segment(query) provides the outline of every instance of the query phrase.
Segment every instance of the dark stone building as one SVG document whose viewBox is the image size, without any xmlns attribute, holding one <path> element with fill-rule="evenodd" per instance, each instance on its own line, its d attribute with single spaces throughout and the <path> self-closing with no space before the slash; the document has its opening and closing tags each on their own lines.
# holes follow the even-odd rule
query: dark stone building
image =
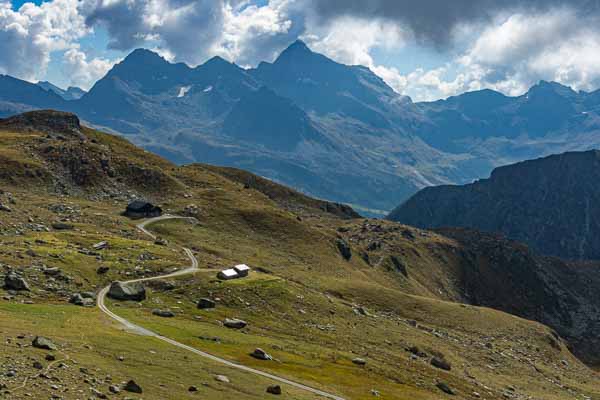
<svg viewBox="0 0 600 400">
<path fill-rule="evenodd" d="M 133 218 L 151 218 L 160 216 L 162 214 L 162 210 L 160 207 L 156 206 L 149 202 L 142 200 L 135 200 L 128 204 L 124 215 Z"/>
</svg>

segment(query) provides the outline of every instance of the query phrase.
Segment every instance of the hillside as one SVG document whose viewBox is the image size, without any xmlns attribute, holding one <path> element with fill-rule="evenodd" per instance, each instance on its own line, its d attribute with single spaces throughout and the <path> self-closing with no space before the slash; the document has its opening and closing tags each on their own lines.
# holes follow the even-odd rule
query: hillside
<svg viewBox="0 0 600 400">
<path fill-rule="evenodd" d="M 113 312 L 141 326 L 196 349 L 350 399 L 406 399 L 600 398 L 600 378 L 570 352 L 569 348 L 589 363 L 597 362 L 596 307 L 579 285 L 585 280 L 589 293 L 597 291 L 595 265 L 580 267 L 583 279 L 564 279 L 564 262 L 547 270 L 544 260 L 515 244 L 489 236 L 425 231 L 391 222 L 358 218 L 350 209 L 314 199 L 243 171 L 197 164 L 179 167 L 116 137 L 81 126 L 74 115 L 43 111 L 0 122 L 1 191 L 0 256 L 2 282 L 12 273 L 25 280 L 30 290 L 0 289 L 0 341 L 2 349 L 0 392 L 11 399 L 39 398 L 132 397 L 132 393 L 110 394 L 131 379 L 142 387 L 144 399 L 262 399 L 273 381 L 216 362 L 152 337 L 130 333 L 95 307 L 83 307 L 68 303 L 74 292 L 93 296 L 112 281 L 163 275 L 190 263 L 181 246 L 188 247 L 200 266 L 196 272 L 146 284 L 146 299 L 139 301 L 108 300 L 107 306 Z M 166 212 L 196 219 L 159 221 L 145 227 L 161 238 L 153 241 L 136 228 L 136 222 L 121 215 L 129 200 L 143 197 L 161 206 Z M 242 262 L 253 268 L 248 278 L 229 281 L 216 280 L 217 271 Z M 281 383 L 282 398 L 314 399 L 316 395 Z M 36 335 L 48 337 L 57 347 L 49 351 L 30 346 Z M 240 331 L 223 326 L 225 318 L 242 318 L 248 325 Z M 488 307 L 496 307 L 553 325 L 562 338 L 550 327 Z M 217 303 L 213 310 L 198 309 L 197 302 L 206 297 Z M 249 354 L 261 347 L 273 360 L 260 360 Z M 580 329 L 560 328 L 561 317 L 570 318 Z M 543 287 L 539 292 L 524 291 L 523 281 Z M 567 291 L 564 302 L 552 306 L 552 300 Z M 490 296 L 499 286 L 502 281 L 504 297 Z"/>
<path fill-rule="evenodd" d="M 575 91 L 558 83 L 541 81 L 522 96 L 510 97 L 491 90 L 470 92 L 433 102 L 413 103 L 410 98 L 398 94 L 368 68 L 341 64 L 313 51 L 303 42 L 295 41 L 272 62 L 262 62 L 256 68 L 244 69 L 217 56 L 196 67 L 171 63 L 152 51 L 137 49 L 117 64 L 86 93 L 77 90 L 65 91 L 47 82 L 33 84 L 6 76 L 0 77 L 0 117 L 35 109 L 52 108 L 76 113 L 89 125 L 125 135 L 129 140 L 178 164 L 198 162 L 241 168 L 295 188 L 312 196 L 353 205 L 365 214 L 383 216 L 423 187 L 450 184 L 464 184 L 487 175 L 496 167 L 528 159 L 569 151 L 584 151 L 599 147 L 600 105 L 598 92 Z"/>
<path fill-rule="evenodd" d="M 600 178 L 600 151 L 566 153 L 498 168 L 493 171 L 489 179 L 484 179 L 465 186 L 443 186 L 424 189 L 400 206 L 389 215 L 389 219 L 424 228 L 449 226 L 468 227 L 490 232 L 500 232 L 508 237 L 528 244 L 539 253 L 573 259 L 600 259 L 600 224 L 599 191 L 597 183 Z"/>
</svg>

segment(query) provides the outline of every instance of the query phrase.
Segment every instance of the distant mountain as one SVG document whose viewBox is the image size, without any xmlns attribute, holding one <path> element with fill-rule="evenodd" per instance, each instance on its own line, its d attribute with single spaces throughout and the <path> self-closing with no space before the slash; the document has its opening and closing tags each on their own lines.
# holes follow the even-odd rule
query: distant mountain
<svg viewBox="0 0 600 400">
<path fill-rule="evenodd" d="M 65 90 L 49 82 L 45 81 L 41 81 L 36 84 L 45 90 L 53 92 L 61 97 L 65 100 L 76 100 L 81 98 L 86 92 L 82 89 L 78 87 L 69 87 Z"/>
<path fill-rule="evenodd" d="M 6 116 L 34 109 L 42 109 L 47 108 L 64 109 L 66 106 L 65 101 L 59 96 L 52 92 L 48 92 L 37 85 L 5 75 L 0 75 L 0 116 Z"/>
<path fill-rule="evenodd" d="M 489 232 L 499 232 L 512 239 L 527 243 L 534 249 L 544 254 L 573 259 L 600 259 L 600 170 L 600 151 L 566 153 L 498 168 L 493 171 L 490 177 L 465 186 L 442 186 L 423 189 L 391 213 L 388 219 L 424 228 L 451 227 L 467 227 Z"/>
<path fill-rule="evenodd" d="M 116 65 L 81 98 L 68 101 L 35 85 L 7 77 L 0 79 L 0 115 L 7 115 L 38 108 L 48 108 L 76 112 L 86 123 L 126 135 L 133 142 L 178 163 L 201 162 L 242 168 L 293 187 L 311 196 L 352 204 L 368 215 L 383 215 L 423 187 L 447 184 L 464 184 L 489 174 L 495 167 L 551 154 L 600 148 L 600 92 L 576 92 L 557 83 L 541 82 L 523 96 L 511 97 L 489 90 L 477 91 L 434 102 L 413 103 L 410 98 L 398 94 L 368 68 L 341 64 L 311 50 L 302 41 L 296 41 L 281 53 L 273 63 L 264 62 L 252 69 L 244 69 L 219 57 L 193 68 L 182 63 L 172 64 L 151 50 L 137 49 Z"/>
</svg>

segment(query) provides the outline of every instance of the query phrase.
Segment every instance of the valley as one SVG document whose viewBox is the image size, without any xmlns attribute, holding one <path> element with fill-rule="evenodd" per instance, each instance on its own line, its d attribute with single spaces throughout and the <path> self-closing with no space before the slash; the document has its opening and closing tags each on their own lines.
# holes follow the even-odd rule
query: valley
<svg viewBox="0 0 600 400">
<path fill-rule="evenodd" d="M 11 273 L 27 282 L 28 290 L 6 287 L 0 289 L 0 333 L 2 346 L 0 396 L 7 398 L 117 398 L 174 399 L 270 398 L 303 399 L 323 398 L 296 387 L 223 365 L 154 337 L 131 332 L 92 305 L 88 307 L 68 303 L 75 293 L 95 296 L 113 282 L 169 275 L 190 266 L 189 249 L 200 268 L 193 273 L 145 282 L 146 299 L 131 302 L 106 298 L 105 308 L 144 329 L 233 363 L 256 369 L 347 399 L 385 398 L 390 399 L 530 399 L 600 399 L 599 375 L 588 367 L 598 359 L 593 330 L 581 336 L 558 325 L 565 312 L 580 324 L 595 323 L 594 304 L 584 303 L 594 296 L 565 297 L 565 303 L 551 304 L 566 291 L 579 291 L 578 283 L 563 279 L 559 272 L 569 267 L 537 255 L 521 245 L 489 235 L 449 230 L 424 230 L 389 221 L 362 218 L 347 206 L 315 199 L 244 171 L 199 164 L 179 166 L 134 146 L 122 138 L 81 126 L 74 115 L 45 111 L 0 121 L 0 205 L 0 273 L 3 283 Z M 186 218 L 157 220 L 145 227 L 157 240 L 139 230 L 140 222 L 121 215 L 129 202 L 140 197 L 161 206 L 164 213 Z M 244 262 L 252 268 L 248 278 L 226 281 L 217 279 L 217 271 Z M 599 278 L 591 266 L 582 276 L 592 293 Z M 37 335 L 49 338 L 55 347 L 47 351 L 31 345 Z M 239 330 L 224 326 L 227 319 L 242 319 L 247 325 Z M 215 309 L 197 308 L 201 298 L 214 300 Z M 126 390 L 131 379 L 144 390 L 141 395 Z M 269 354 L 271 361 L 252 357 L 257 348 Z M 282 395 L 267 393 L 267 389 L 279 383 Z M 528 292 L 522 283 L 543 289 Z M 168 317 L 157 315 L 157 310 L 173 313 Z M 498 289 L 504 296 L 491 295 Z"/>
</svg>

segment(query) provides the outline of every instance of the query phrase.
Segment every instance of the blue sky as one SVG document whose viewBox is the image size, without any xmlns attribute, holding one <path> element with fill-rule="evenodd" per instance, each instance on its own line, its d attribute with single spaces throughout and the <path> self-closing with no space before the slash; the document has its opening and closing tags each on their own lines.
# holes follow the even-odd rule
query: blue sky
<svg viewBox="0 0 600 400">
<path fill-rule="evenodd" d="M 61 0 L 37 1 L 23 7 L 24 1 L 0 0 L 0 17 L 0 72 L 31 81 L 48 80 L 62 87 L 76 85 L 87 89 L 135 47 L 144 47 L 157 51 L 167 59 L 196 65 L 217 54 L 246 68 L 264 60 L 270 61 L 289 44 L 300 37 L 314 50 L 345 64 L 361 64 L 370 68 L 398 92 L 418 100 L 432 100 L 483 88 L 491 88 L 512 95 L 520 95 L 540 79 L 560 82 L 578 89 L 590 91 L 600 87 L 600 23 L 594 9 L 586 8 L 587 0 L 455 0 L 451 2 L 435 0 L 371 0 L 367 3 L 361 0 Z"/>
</svg>

